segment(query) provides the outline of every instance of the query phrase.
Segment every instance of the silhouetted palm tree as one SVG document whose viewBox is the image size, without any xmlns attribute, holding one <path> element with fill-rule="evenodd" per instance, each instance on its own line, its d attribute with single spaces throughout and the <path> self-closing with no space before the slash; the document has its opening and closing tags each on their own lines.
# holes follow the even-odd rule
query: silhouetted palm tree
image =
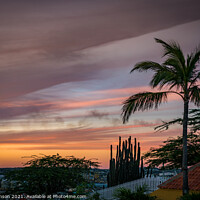
<svg viewBox="0 0 200 200">
<path fill-rule="evenodd" d="M 188 113 L 189 102 L 193 102 L 196 106 L 200 106 L 200 88 L 198 82 L 200 79 L 200 72 L 197 68 L 197 65 L 200 59 L 200 49 L 196 49 L 195 51 L 188 55 L 186 59 L 179 45 L 175 42 L 167 43 L 159 39 L 155 39 L 157 43 L 160 43 L 164 48 L 164 53 L 163 57 L 166 57 L 166 60 L 161 64 L 155 62 L 149 61 L 140 62 L 135 65 L 131 72 L 137 71 L 141 72 L 150 70 L 154 72 L 150 85 L 154 88 L 158 88 L 160 91 L 158 92 L 145 92 L 136 94 L 128 98 L 123 104 L 122 112 L 123 122 L 127 122 L 131 114 L 137 111 L 141 111 L 148 110 L 154 108 L 156 109 L 162 102 L 166 102 L 168 94 L 173 93 L 179 95 L 182 99 L 184 103 L 183 126 L 183 158 L 182 162 L 183 180 L 183 194 L 187 194 L 189 190 L 188 187 L 188 179 L 187 156 L 187 135 Z M 166 91 L 162 91 L 162 90 L 165 85 L 168 89 Z"/>
</svg>

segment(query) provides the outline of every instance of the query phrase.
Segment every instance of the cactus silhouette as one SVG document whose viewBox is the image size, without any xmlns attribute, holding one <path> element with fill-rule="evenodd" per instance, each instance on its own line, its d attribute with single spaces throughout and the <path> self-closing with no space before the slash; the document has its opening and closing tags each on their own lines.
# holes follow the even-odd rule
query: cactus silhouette
<svg viewBox="0 0 200 200">
<path fill-rule="evenodd" d="M 133 150 L 133 146 L 131 143 L 131 136 L 126 140 L 122 142 L 121 141 L 121 136 L 119 136 L 119 145 L 117 145 L 116 158 L 117 159 L 113 158 L 112 146 L 111 144 L 110 151 L 110 166 L 108 176 L 108 187 L 109 187 L 120 184 L 130 181 L 138 179 L 144 177 L 143 160 L 143 159 L 140 154 L 141 154 L 140 143 L 137 144 L 137 141 L 135 137 L 134 142 L 134 153 Z M 140 168 L 140 164 L 141 162 L 141 166 Z"/>
</svg>

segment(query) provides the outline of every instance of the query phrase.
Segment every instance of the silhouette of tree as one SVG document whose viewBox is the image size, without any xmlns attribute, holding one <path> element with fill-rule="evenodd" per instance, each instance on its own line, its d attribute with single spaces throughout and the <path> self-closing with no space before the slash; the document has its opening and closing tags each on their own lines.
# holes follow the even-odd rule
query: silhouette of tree
<svg viewBox="0 0 200 200">
<path fill-rule="evenodd" d="M 182 157 L 183 145 L 182 139 L 184 139 L 180 136 L 176 137 L 178 138 L 170 138 L 163 142 L 164 144 L 157 148 L 153 148 L 153 147 L 146 153 L 145 153 L 143 157 L 146 161 L 145 163 L 151 166 L 152 167 L 162 167 L 164 166 L 165 168 L 172 169 L 177 168 L 175 169 L 181 168 Z M 188 165 L 191 166 L 199 162 L 200 162 L 200 136 L 197 132 L 196 134 L 192 133 L 188 134 L 188 161 Z"/>
<path fill-rule="evenodd" d="M 86 160 L 85 158 L 76 158 L 72 156 L 63 158 L 58 154 L 50 156 L 44 155 L 43 157 L 33 156 L 31 160 L 28 161 L 25 165 L 26 167 L 10 172 L 6 175 L 7 180 L 12 181 L 16 181 L 16 186 L 12 192 L 16 194 L 20 194 L 24 193 L 33 195 L 40 194 L 44 194 L 46 195 L 64 191 L 67 188 L 75 188 L 77 185 L 87 181 L 83 175 L 86 174 L 91 167 L 98 167 L 98 162 L 94 162 L 90 160 Z"/>
</svg>

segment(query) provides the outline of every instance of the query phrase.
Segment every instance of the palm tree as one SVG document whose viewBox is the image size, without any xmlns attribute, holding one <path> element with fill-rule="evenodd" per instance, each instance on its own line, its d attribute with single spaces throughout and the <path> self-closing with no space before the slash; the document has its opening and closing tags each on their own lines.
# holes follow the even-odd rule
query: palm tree
<svg viewBox="0 0 200 200">
<path fill-rule="evenodd" d="M 200 72 L 197 68 L 198 63 L 200 59 L 200 49 L 195 48 L 197 49 L 190 54 L 188 54 L 186 60 L 178 43 L 172 42 L 167 43 L 162 40 L 155 38 L 155 41 L 163 46 L 164 50 L 164 55 L 162 56 L 167 59 L 161 64 L 150 61 L 146 61 L 137 63 L 130 72 L 138 71 L 141 72 L 150 70 L 154 72 L 150 85 L 154 88 L 159 89 L 159 92 L 146 92 L 135 94 L 123 102 L 122 115 L 124 124 L 128 121 L 131 114 L 137 111 L 142 111 L 152 109 L 157 109 L 160 104 L 167 101 L 168 94 L 173 93 L 179 95 L 182 99 L 184 103 L 183 126 L 183 156 L 182 160 L 183 182 L 183 194 L 187 194 L 189 192 L 188 183 L 187 151 L 187 134 L 188 116 L 189 102 L 193 102 L 196 106 L 200 106 L 200 88 L 198 82 L 200 79 Z M 163 91 L 164 87 L 169 89 Z"/>
</svg>

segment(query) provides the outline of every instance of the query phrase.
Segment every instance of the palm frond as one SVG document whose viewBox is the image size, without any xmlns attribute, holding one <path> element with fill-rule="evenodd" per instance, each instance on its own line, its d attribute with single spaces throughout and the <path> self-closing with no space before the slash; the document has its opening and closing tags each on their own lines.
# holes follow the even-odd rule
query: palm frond
<svg viewBox="0 0 200 200">
<path fill-rule="evenodd" d="M 200 106 L 200 88 L 197 86 L 192 86 L 194 87 L 190 88 L 190 96 L 191 100 L 196 106 Z"/>
<path fill-rule="evenodd" d="M 200 73 L 198 69 L 197 71 L 197 65 L 200 60 L 200 48 L 196 48 L 196 50 L 189 55 L 187 57 L 187 66 L 186 75 L 188 79 L 188 82 L 190 82 L 190 87 L 193 86 L 195 86 L 196 82 L 200 79 Z"/>
<path fill-rule="evenodd" d="M 174 73 L 178 76 L 182 77 L 182 80 L 185 74 L 185 71 L 181 69 L 183 68 L 180 67 L 180 62 L 178 61 L 176 60 L 178 59 L 168 58 L 163 64 L 169 67 L 173 73 Z"/>
<path fill-rule="evenodd" d="M 166 91 L 168 92 L 154 92 L 156 93 L 150 92 L 145 92 L 136 94 L 128 98 L 128 99 L 123 102 L 122 113 L 123 123 L 127 122 L 131 114 L 137 111 L 142 111 L 152 109 L 157 109 L 159 105 L 163 102 L 167 102 L 167 94 L 170 92 Z"/>
<path fill-rule="evenodd" d="M 178 90 L 181 85 L 182 87 L 182 80 L 180 80 L 180 78 L 172 71 L 166 71 L 160 70 L 156 72 L 153 77 L 150 83 L 150 84 L 153 88 L 159 86 L 159 89 L 161 89 L 165 86 L 170 86 L 170 89 L 172 89 L 175 85 Z"/>
<path fill-rule="evenodd" d="M 155 38 L 155 40 L 156 42 L 161 44 L 164 48 L 164 55 L 162 56 L 168 56 L 168 57 L 173 59 L 179 62 L 179 65 L 178 66 L 184 71 L 186 70 L 185 63 L 185 59 L 182 51 L 179 44 L 173 41 L 169 43 L 167 43 L 160 39 Z"/>
<path fill-rule="evenodd" d="M 191 117 L 189 119 L 189 123 L 187 124 L 191 125 L 191 131 L 195 133 L 196 132 L 200 130 L 200 109 L 193 109 L 189 111 L 189 113 Z"/>
<path fill-rule="evenodd" d="M 189 112 L 188 125 L 190 129 L 191 133 L 194 133 L 200 130 L 200 109 L 190 109 Z M 182 125 L 183 121 L 183 119 L 181 118 L 177 118 L 171 121 L 167 122 L 162 121 L 162 124 L 158 126 L 157 125 L 154 129 L 157 131 L 161 131 L 168 130 L 171 125 L 178 124 Z"/>
<path fill-rule="evenodd" d="M 200 47 L 199 47 L 197 48 L 196 48 L 195 52 L 191 53 L 189 57 L 190 58 L 187 62 L 188 68 L 190 66 L 192 69 L 195 65 L 196 67 L 196 65 L 200 60 Z"/>
<path fill-rule="evenodd" d="M 189 112 L 189 114 L 193 114 L 195 117 L 196 115 L 200 116 L 200 109 L 190 109 Z"/>
<path fill-rule="evenodd" d="M 170 125 L 178 124 L 182 124 L 182 120 L 183 122 L 182 118 L 178 118 L 171 121 L 167 122 L 162 121 L 163 124 L 155 127 L 154 130 L 158 131 L 167 130 L 168 130 Z"/>
<path fill-rule="evenodd" d="M 194 86 L 199 79 L 200 81 L 200 72 L 196 73 L 198 74 L 195 74 L 194 79 L 193 77 L 190 81 L 190 87 Z"/>
<path fill-rule="evenodd" d="M 155 62 L 151 61 L 143 61 L 145 62 L 141 62 L 137 63 L 131 71 L 130 73 L 131 73 L 137 70 L 137 71 L 141 72 L 144 71 L 153 70 L 151 71 L 163 70 L 163 66 Z"/>
<path fill-rule="evenodd" d="M 131 73 L 137 70 L 137 71 L 142 72 L 142 71 L 146 71 L 150 70 L 155 72 L 155 73 L 151 82 L 150 83 L 150 84 L 153 88 L 158 86 L 159 85 L 161 90 L 164 85 L 170 85 L 176 81 L 176 85 L 179 79 L 176 76 L 176 71 L 170 68 L 164 64 L 165 65 L 161 65 L 155 62 L 150 61 L 147 61 L 143 62 L 137 63 L 131 71 Z M 180 80 L 179 82 L 181 82 Z"/>
</svg>

